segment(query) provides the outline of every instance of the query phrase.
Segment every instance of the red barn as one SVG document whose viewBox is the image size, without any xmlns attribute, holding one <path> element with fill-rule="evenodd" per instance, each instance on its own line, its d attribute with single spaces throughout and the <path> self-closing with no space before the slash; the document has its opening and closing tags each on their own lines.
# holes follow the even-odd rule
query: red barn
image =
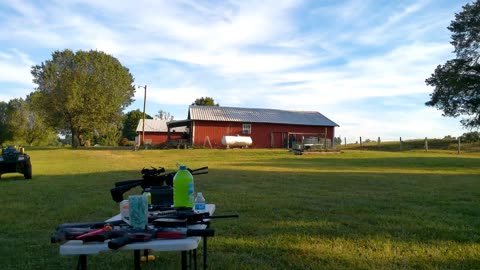
<svg viewBox="0 0 480 270">
<path fill-rule="evenodd" d="M 224 136 L 249 136 L 252 141 L 251 147 L 258 148 L 287 148 L 292 141 L 299 141 L 304 139 L 315 138 L 328 141 L 332 144 L 335 133 L 335 129 L 338 125 L 320 113 L 312 111 L 293 111 L 270 109 L 226 107 L 216 106 L 201 106 L 193 105 L 189 107 L 188 120 L 172 121 L 168 123 L 168 128 L 173 129 L 182 126 L 186 127 L 189 134 L 189 144 L 195 146 L 211 146 L 214 148 L 223 148 L 227 147 L 221 143 Z"/>
<path fill-rule="evenodd" d="M 167 143 L 169 136 L 171 140 L 172 139 L 180 139 L 186 130 L 186 127 L 179 127 L 168 130 L 167 124 L 167 120 L 155 119 L 145 119 L 145 124 L 143 127 L 143 119 L 141 119 L 138 125 L 136 130 L 138 135 L 136 140 L 138 144 L 143 144 L 143 130 L 145 135 L 145 144 L 152 145 L 159 145 Z"/>
</svg>

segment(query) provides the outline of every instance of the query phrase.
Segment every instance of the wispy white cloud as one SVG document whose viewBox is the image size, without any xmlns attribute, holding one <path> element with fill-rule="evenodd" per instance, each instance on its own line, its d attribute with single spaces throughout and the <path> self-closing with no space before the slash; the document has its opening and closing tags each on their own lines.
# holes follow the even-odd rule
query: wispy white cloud
<svg viewBox="0 0 480 270">
<path fill-rule="evenodd" d="M 212 67 L 223 73 L 250 73 L 274 71 L 302 66 L 311 62 L 311 55 L 264 52 L 251 52 L 248 47 L 268 43 L 285 35 L 290 35 L 294 25 L 288 11 L 295 6 L 296 1 L 252 1 L 230 2 L 214 8 L 210 5 L 203 6 L 194 1 L 185 1 L 170 3 L 163 2 L 137 1 L 133 4 L 126 2 L 117 5 L 107 1 L 84 1 L 68 5 L 64 2 L 57 2 L 47 8 L 50 17 L 31 20 L 29 14 L 37 12 L 31 5 L 26 8 L 19 1 L 12 4 L 15 9 L 22 10 L 22 20 L 15 19 L 9 20 L 12 27 L 22 29 L 13 33 L 18 38 L 25 40 L 32 40 L 44 47 L 90 48 L 97 49 L 122 57 L 130 61 L 139 61 L 154 58 L 170 59 L 187 63 Z M 79 6 L 85 9 L 92 9 L 107 16 L 111 21 L 101 21 L 85 13 L 78 13 Z"/>
<path fill-rule="evenodd" d="M 336 23 L 342 24 L 344 23 L 349 24 L 354 21 L 361 23 L 363 22 L 360 20 L 365 18 L 365 14 L 368 14 L 372 5 L 372 0 L 349 0 L 325 5 L 321 5 L 310 10 L 308 14 L 312 16 L 326 16 L 334 18 L 339 21 Z"/>
<path fill-rule="evenodd" d="M 349 61 L 336 70 L 322 68 L 300 72 L 282 72 L 270 74 L 262 77 L 264 83 L 272 85 L 288 81 L 297 83 L 277 86 L 275 90 L 265 93 L 267 100 L 279 107 L 287 107 L 291 108 L 299 105 L 291 102 L 293 96 L 298 100 L 302 100 L 302 105 L 310 108 L 330 104 L 335 104 L 341 101 L 360 100 L 371 97 L 388 97 L 431 92 L 433 90 L 424 84 L 424 80 L 431 74 L 438 63 L 438 59 L 445 58 L 450 54 L 451 46 L 447 44 L 427 43 L 411 44 L 396 48 L 386 54 L 373 57 L 358 57 Z"/>
<path fill-rule="evenodd" d="M 34 5 L 26 1 L 18 0 L 8 0 L 10 1 L 6 1 L 6 4 L 13 10 L 18 13 L 23 17 L 30 18 L 32 22 L 40 22 L 43 17 L 44 19 L 45 15 L 44 13 L 43 13 Z"/>
<path fill-rule="evenodd" d="M 23 85 L 27 88 L 32 86 L 32 78 L 30 72 L 31 67 L 34 63 L 27 54 L 24 53 L 17 50 L 11 50 L 10 51 L 4 52 L 0 51 L 0 82 L 17 83 Z"/>
<path fill-rule="evenodd" d="M 418 24 L 410 22 L 411 23 L 406 23 L 409 18 L 417 12 L 419 12 L 432 0 L 421 0 L 413 3 L 404 7 L 400 6 L 399 8 L 394 9 L 393 13 L 383 19 L 383 21 L 378 22 L 377 21 L 378 25 L 370 29 L 366 32 L 360 35 L 359 36 L 358 41 L 367 45 L 376 45 L 388 42 L 403 33 L 408 32 L 414 28 L 418 27 Z M 391 30 L 395 28 L 395 32 Z M 414 19 L 418 19 L 416 16 Z"/>
</svg>

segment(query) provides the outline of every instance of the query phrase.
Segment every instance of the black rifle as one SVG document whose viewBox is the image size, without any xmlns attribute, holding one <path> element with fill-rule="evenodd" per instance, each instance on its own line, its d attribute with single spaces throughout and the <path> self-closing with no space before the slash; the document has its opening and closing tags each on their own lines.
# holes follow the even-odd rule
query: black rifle
<svg viewBox="0 0 480 270">
<path fill-rule="evenodd" d="M 114 238 L 108 242 L 108 247 L 112 249 L 118 249 L 123 246 L 131 243 L 138 242 L 142 242 L 149 241 L 153 239 L 180 239 L 189 237 L 193 236 L 204 237 L 214 237 L 214 229 L 198 229 L 176 228 L 154 228 L 152 229 L 148 228 L 144 230 L 129 230 L 123 235 L 119 237 Z"/>
<path fill-rule="evenodd" d="M 169 219 L 186 220 L 186 225 L 203 224 L 210 225 L 209 219 L 232 218 L 238 218 L 239 216 L 238 214 L 216 215 L 212 215 L 208 212 L 202 212 L 198 213 L 189 208 L 187 209 L 181 209 L 173 211 L 168 211 L 169 214 L 164 215 L 163 214 L 161 218 Z M 153 224 L 155 225 L 156 223 L 153 217 Z"/>
<path fill-rule="evenodd" d="M 143 191 L 147 191 L 152 193 L 152 204 L 162 206 L 165 208 L 169 208 L 173 202 L 173 179 L 176 173 L 177 172 L 165 173 L 165 168 L 162 167 L 149 169 L 143 168 L 141 171 L 142 179 L 134 180 L 120 181 L 115 183 L 115 187 L 110 190 L 112 198 L 115 202 L 121 202 L 123 199 L 123 194 L 133 188 L 139 186 L 143 187 Z M 208 169 L 208 166 L 196 169 L 188 169 L 192 175 L 208 174 L 208 172 L 199 172 Z"/>
</svg>

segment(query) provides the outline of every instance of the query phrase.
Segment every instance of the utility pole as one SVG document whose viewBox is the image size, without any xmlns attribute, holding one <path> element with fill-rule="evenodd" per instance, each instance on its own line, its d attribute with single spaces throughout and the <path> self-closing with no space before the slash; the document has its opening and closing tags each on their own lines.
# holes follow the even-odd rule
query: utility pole
<svg viewBox="0 0 480 270">
<path fill-rule="evenodd" d="M 142 139 L 140 144 L 142 144 L 143 143 L 145 147 L 144 139 L 145 131 L 144 126 L 145 128 L 145 115 L 146 101 L 146 97 L 147 85 L 143 85 L 145 86 L 138 86 L 138 88 L 144 88 L 144 100 L 143 113 L 142 130 Z"/>
</svg>

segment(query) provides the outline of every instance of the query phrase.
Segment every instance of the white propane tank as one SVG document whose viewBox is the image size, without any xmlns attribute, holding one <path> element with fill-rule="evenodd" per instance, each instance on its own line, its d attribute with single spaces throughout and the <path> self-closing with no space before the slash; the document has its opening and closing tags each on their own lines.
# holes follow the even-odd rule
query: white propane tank
<svg viewBox="0 0 480 270">
<path fill-rule="evenodd" d="M 247 147 L 251 145 L 252 145 L 252 141 L 251 137 L 247 136 L 223 136 L 221 141 L 223 145 L 224 145 L 228 148 L 233 147 Z"/>
</svg>

